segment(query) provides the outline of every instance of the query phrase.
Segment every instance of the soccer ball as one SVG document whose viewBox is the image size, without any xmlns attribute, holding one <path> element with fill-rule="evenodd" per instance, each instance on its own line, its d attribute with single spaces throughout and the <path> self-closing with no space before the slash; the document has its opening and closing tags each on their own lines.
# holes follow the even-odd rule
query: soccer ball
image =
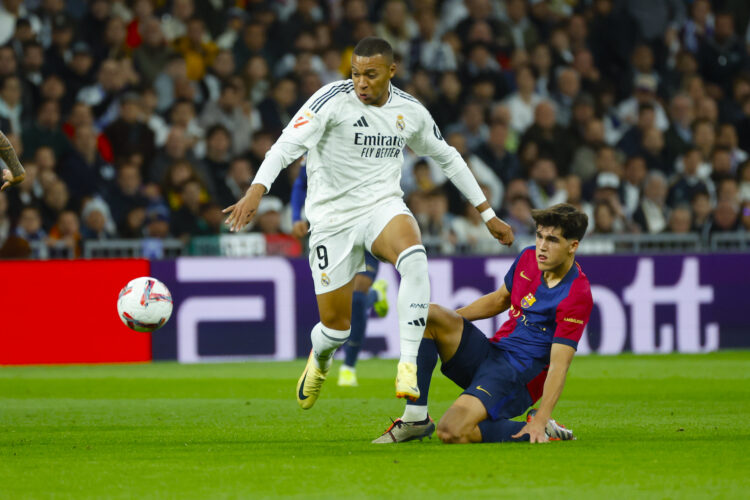
<svg viewBox="0 0 750 500">
<path fill-rule="evenodd" d="M 172 297 L 166 286 L 157 279 L 150 277 L 140 277 L 130 281 L 120 292 L 117 302 L 118 315 L 125 325 L 138 332 L 151 332 L 163 326 L 171 316 L 173 305 Z"/>
</svg>

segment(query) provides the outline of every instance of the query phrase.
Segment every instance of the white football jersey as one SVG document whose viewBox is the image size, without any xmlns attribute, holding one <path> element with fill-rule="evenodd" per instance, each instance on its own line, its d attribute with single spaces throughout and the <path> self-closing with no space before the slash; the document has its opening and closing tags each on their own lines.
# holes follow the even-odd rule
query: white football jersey
<svg viewBox="0 0 750 500">
<path fill-rule="evenodd" d="M 312 228 L 319 227 L 344 226 L 371 211 L 384 200 L 403 196 L 400 181 L 404 147 L 409 146 L 417 155 L 433 157 L 449 178 L 468 168 L 458 152 L 444 141 L 439 130 L 429 113 L 421 103 L 405 92 L 390 84 L 388 101 L 381 107 L 363 104 L 357 97 L 352 80 L 342 80 L 324 86 L 311 97 L 288 124 L 281 136 L 268 153 L 254 181 L 263 184 L 268 188 L 280 170 L 307 152 L 308 188 L 305 207 L 305 212 Z M 472 189 L 469 198 L 475 206 L 485 200 L 477 184 L 476 190 Z"/>
</svg>

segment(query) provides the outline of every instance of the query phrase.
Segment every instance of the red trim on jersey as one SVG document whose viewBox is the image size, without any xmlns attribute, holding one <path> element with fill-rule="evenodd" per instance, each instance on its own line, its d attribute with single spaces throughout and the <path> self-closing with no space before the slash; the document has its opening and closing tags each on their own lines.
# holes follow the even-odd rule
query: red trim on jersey
<svg viewBox="0 0 750 500">
<path fill-rule="evenodd" d="M 593 301 L 591 293 L 589 281 L 578 263 L 575 264 L 578 270 L 578 275 L 571 284 L 569 292 L 566 298 L 559 303 L 556 309 L 556 319 L 557 327 L 553 336 L 553 344 L 556 338 L 566 339 L 574 342 L 577 344 L 580 340 L 584 329 L 589 320 L 593 305 Z"/>
<path fill-rule="evenodd" d="M 512 333 L 516 326 L 518 318 L 523 314 L 523 309 L 520 302 L 529 294 L 535 294 L 541 281 L 540 277 L 541 273 L 538 266 L 534 248 L 529 248 L 520 255 L 515 265 L 511 288 L 511 307 L 509 311 L 510 318 L 504 323 L 491 339 L 492 342 L 496 342 Z"/>
</svg>

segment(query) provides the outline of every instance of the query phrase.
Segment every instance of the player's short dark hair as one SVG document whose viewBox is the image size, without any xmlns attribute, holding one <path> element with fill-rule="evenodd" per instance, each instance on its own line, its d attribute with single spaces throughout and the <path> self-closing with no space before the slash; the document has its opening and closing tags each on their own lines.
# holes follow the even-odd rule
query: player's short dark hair
<svg viewBox="0 0 750 500">
<path fill-rule="evenodd" d="M 531 212 L 532 217 L 538 227 L 560 227 L 563 237 L 570 240 L 580 240 L 584 237 L 588 224 L 588 216 L 571 205 L 566 203 L 560 203 L 544 209 L 536 209 Z"/>
<path fill-rule="evenodd" d="M 372 36 L 364 38 L 358 42 L 353 51 L 353 54 L 363 57 L 372 57 L 377 55 L 381 55 L 385 58 L 387 63 L 390 64 L 393 62 L 394 56 L 393 50 L 389 42 L 381 38 Z"/>
</svg>

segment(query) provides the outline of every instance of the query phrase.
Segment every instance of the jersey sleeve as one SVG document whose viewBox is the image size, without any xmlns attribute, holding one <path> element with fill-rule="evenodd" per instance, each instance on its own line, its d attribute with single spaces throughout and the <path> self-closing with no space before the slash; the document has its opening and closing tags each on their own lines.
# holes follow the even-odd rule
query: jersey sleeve
<svg viewBox="0 0 750 500">
<path fill-rule="evenodd" d="M 286 127 L 279 138 L 267 153 L 252 184 L 263 184 L 268 191 L 281 170 L 296 160 L 317 143 L 325 132 L 331 109 L 335 107 L 331 102 L 337 99 L 341 92 L 336 92 L 339 87 L 343 88 L 347 84 L 342 81 L 322 87 L 300 108 Z"/>
<path fill-rule="evenodd" d="M 307 184 L 306 166 L 303 165 L 300 169 L 299 173 L 293 184 L 292 189 L 290 202 L 292 215 L 292 221 L 295 222 L 301 220 L 301 210 L 306 198 Z"/>
<path fill-rule="evenodd" d="M 568 345 L 576 349 L 581 338 L 584 329 L 589 320 L 593 305 L 593 301 L 588 280 L 580 276 L 572 284 L 568 296 L 559 303 L 556 312 L 556 322 L 557 326 L 553 338 L 552 342 Z"/>
<path fill-rule="evenodd" d="M 484 194 L 465 161 L 454 147 L 447 144 L 443 138 L 441 132 L 428 111 L 419 104 L 421 119 L 420 127 L 406 140 L 408 146 L 419 156 L 429 156 L 433 158 L 445 174 L 473 206 L 477 206 L 486 201 Z"/>
</svg>

